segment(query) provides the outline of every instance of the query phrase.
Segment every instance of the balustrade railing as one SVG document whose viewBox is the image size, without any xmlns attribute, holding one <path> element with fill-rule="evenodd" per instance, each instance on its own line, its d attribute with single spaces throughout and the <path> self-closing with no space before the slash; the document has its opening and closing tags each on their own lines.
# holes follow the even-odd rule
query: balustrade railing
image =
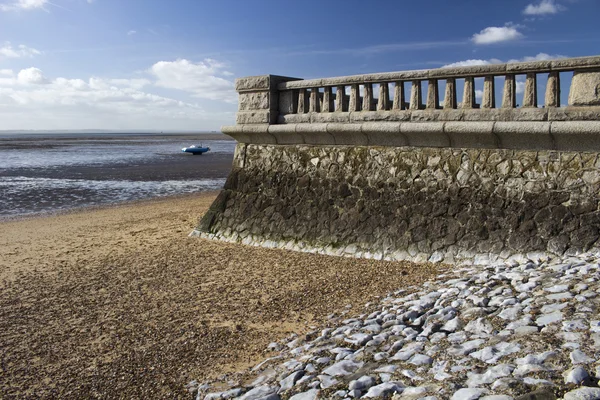
<svg viewBox="0 0 600 400">
<path fill-rule="evenodd" d="M 306 80 L 270 75 L 241 78 L 236 81 L 236 88 L 239 93 L 239 106 L 235 126 L 222 127 L 223 131 L 242 143 L 265 144 L 364 145 L 439 147 L 583 150 L 600 149 L 600 56 L 568 59 L 384 73 Z M 561 88 L 568 89 L 568 96 L 561 96 Z M 540 91 L 545 87 L 544 96 L 538 96 L 538 82 Z"/>
<path fill-rule="evenodd" d="M 375 74 L 308 80 L 296 80 L 279 83 L 277 87 L 279 94 L 279 111 L 281 115 L 294 114 L 372 111 L 431 110 L 517 108 L 538 108 L 538 77 L 542 76 L 547 79 L 543 107 L 561 107 L 561 74 L 582 70 L 600 69 L 600 56 L 519 63 L 447 68 Z M 504 80 L 501 104 L 496 105 L 496 80 L 502 76 Z M 483 79 L 483 89 L 479 96 L 476 95 L 475 81 L 479 79 Z M 441 81 L 445 83 L 444 101 L 440 103 L 439 90 Z M 522 97 L 518 99 L 517 83 L 523 77 Z M 462 101 L 456 96 L 459 85 L 463 87 Z M 405 87 L 410 84 L 410 97 L 407 99 Z M 427 84 L 427 94 L 423 96 L 423 83 Z M 583 105 L 574 101 L 571 105 Z M 478 104 L 477 97 L 482 98 Z"/>
</svg>

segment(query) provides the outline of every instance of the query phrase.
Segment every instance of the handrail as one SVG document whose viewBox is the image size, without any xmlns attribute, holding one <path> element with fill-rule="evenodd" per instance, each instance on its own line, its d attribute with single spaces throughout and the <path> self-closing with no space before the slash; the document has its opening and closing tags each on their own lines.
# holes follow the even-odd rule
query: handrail
<svg viewBox="0 0 600 400">
<path fill-rule="evenodd" d="M 382 73 L 377 73 L 305 80 L 297 80 L 280 83 L 277 87 L 280 91 L 295 89 L 320 87 L 370 83 L 387 83 L 398 81 L 423 80 L 433 78 L 437 79 L 460 78 L 475 76 L 500 76 L 508 74 L 519 74 L 553 72 L 564 72 L 576 69 L 585 69 L 600 68 L 600 56 L 558 59 L 554 60 L 499 64 L 492 64 L 475 66 L 455 67 Z"/>
<path fill-rule="evenodd" d="M 442 68 L 425 70 L 390 72 L 304 80 L 290 77 L 271 75 L 252 76 L 236 79 L 236 87 L 239 97 L 236 125 L 247 130 L 266 130 L 255 125 L 264 124 L 271 125 L 337 123 L 360 124 L 364 122 L 404 122 L 419 123 L 453 121 L 476 122 L 495 121 L 600 121 L 600 56 L 514 63 Z M 569 86 L 568 97 L 563 94 Z"/>
</svg>

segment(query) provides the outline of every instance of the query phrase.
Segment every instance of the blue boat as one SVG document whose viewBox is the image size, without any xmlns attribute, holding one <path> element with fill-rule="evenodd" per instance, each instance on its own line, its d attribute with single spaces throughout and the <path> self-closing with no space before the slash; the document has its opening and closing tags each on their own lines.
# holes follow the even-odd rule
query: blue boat
<svg viewBox="0 0 600 400">
<path fill-rule="evenodd" d="M 202 145 L 198 146 L 193 145 L 191 146 L 182 148 L 182 152 L 186 153 L 190 153 L 194 155 L 201 155 L 206 152 L 210 151 L 210 147 L 203 147 Z"/>
</svg>

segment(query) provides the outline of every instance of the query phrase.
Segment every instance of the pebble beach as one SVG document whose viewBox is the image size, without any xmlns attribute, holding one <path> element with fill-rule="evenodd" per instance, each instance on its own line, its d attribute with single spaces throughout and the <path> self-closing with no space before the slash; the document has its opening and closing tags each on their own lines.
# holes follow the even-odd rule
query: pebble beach
<svg viewBox="0 0 600 400">
<path fill-rule="evenodd" d="M 199 400 L 238 398 L 243 400 L 260 399 L 310 400 L 320 398 L 342 399 L 365 398 L 481 400 L 540 399 L 598 399 L 600 392 L 597 383 L 600 376 L 600 321 L 598 317 L 598 300 L 600 273 L 597 253 L 552 259 L 534 254 L 514 257 L 498 264 L 456 267 L 420 285 L 408 285 L 380 300 L 372 311 L 373 304 L 367 304 L 363 313 L 357 314 L 352 308 L 330 315 L 327 324 L 305 335 L 295 335 L 269 345 L 270 349 L 279 351 L 237 378 L 251 383 L 242 386 L 231 376 L 226 376 L 229 388 L 223 391 L 210 390 L 215 382 L 196 386 Z"/>
</svg>

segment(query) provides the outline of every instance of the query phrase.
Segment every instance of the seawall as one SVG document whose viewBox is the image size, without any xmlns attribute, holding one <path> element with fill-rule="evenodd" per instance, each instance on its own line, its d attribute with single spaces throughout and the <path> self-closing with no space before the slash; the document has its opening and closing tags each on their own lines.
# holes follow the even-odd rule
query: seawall
<svg viewBox="0 0 600 400">
<path fill-rule="evenodd" d="M 336 102 L 330 86 L 303 93 L 302 85 L 310 86 L 316 83 L 293 80 L 283 84 L 280 76 L 257 89 L 242 79 L 238 88 L 241 92 L 239 124 L 223 130 L 238 140 L 233 169 L 220 196 L 202 220 L 195 234 L 211 238 L 264 246 L 339 255 L 398 260 L 405 259 L 453 262 L 463 259 L 505 258 L 528 252 L 575 254 L 599 248 L 600 216 L 598 205 L 600 190 L 600 161 L 599 86 L 598 71 L 575 72 L 567 107 L 559 107 L 560 91 L 559 76 L 548 62 L 549 73 L 544 108 L 537 104 L 536 74 L 528 71 L 525 98 L 533 96 L 529 107 L 517 108 L 514 98 L 506 101 L 510 107 L 494 108 L 494 76 L 514 67 L 452 71 L 456 75 L 484 76 L 484 104 L 477 104 L 470 94 L 475 88 L 475 78 L 465 78 L 463 101 L 459 108 L 455 92 L 455 78 L 446 78 L 446 108 L 439 107 L 438 82 L 428 78 L 439 72 L 420 73 L 428 79 L 428 103 L 421 105 L 420 84 L 413 79 L 410 102 L 402 102 L 404 83 L 395 83 L 394 100 L 389 99 L 388 82 L 379 83 L 379 98 L 374 98 L 370 76 L 362 76 L 363 92 L 352 83 L 350 99 L 339 82 L 354 82 L 359 78 L 331 78 L 337 89 Z M 268 121 L 252 122 L 252 108 L 263 108 Z M 505 83 L 504 98 L 514 82 L 514 76 Z M 248 96 L 247 89 L 269 94 Z M 394 82 L 405 72 L 387 77 Z M 464 106 L 471 97 L 471 107 Z"/>
</svg>

